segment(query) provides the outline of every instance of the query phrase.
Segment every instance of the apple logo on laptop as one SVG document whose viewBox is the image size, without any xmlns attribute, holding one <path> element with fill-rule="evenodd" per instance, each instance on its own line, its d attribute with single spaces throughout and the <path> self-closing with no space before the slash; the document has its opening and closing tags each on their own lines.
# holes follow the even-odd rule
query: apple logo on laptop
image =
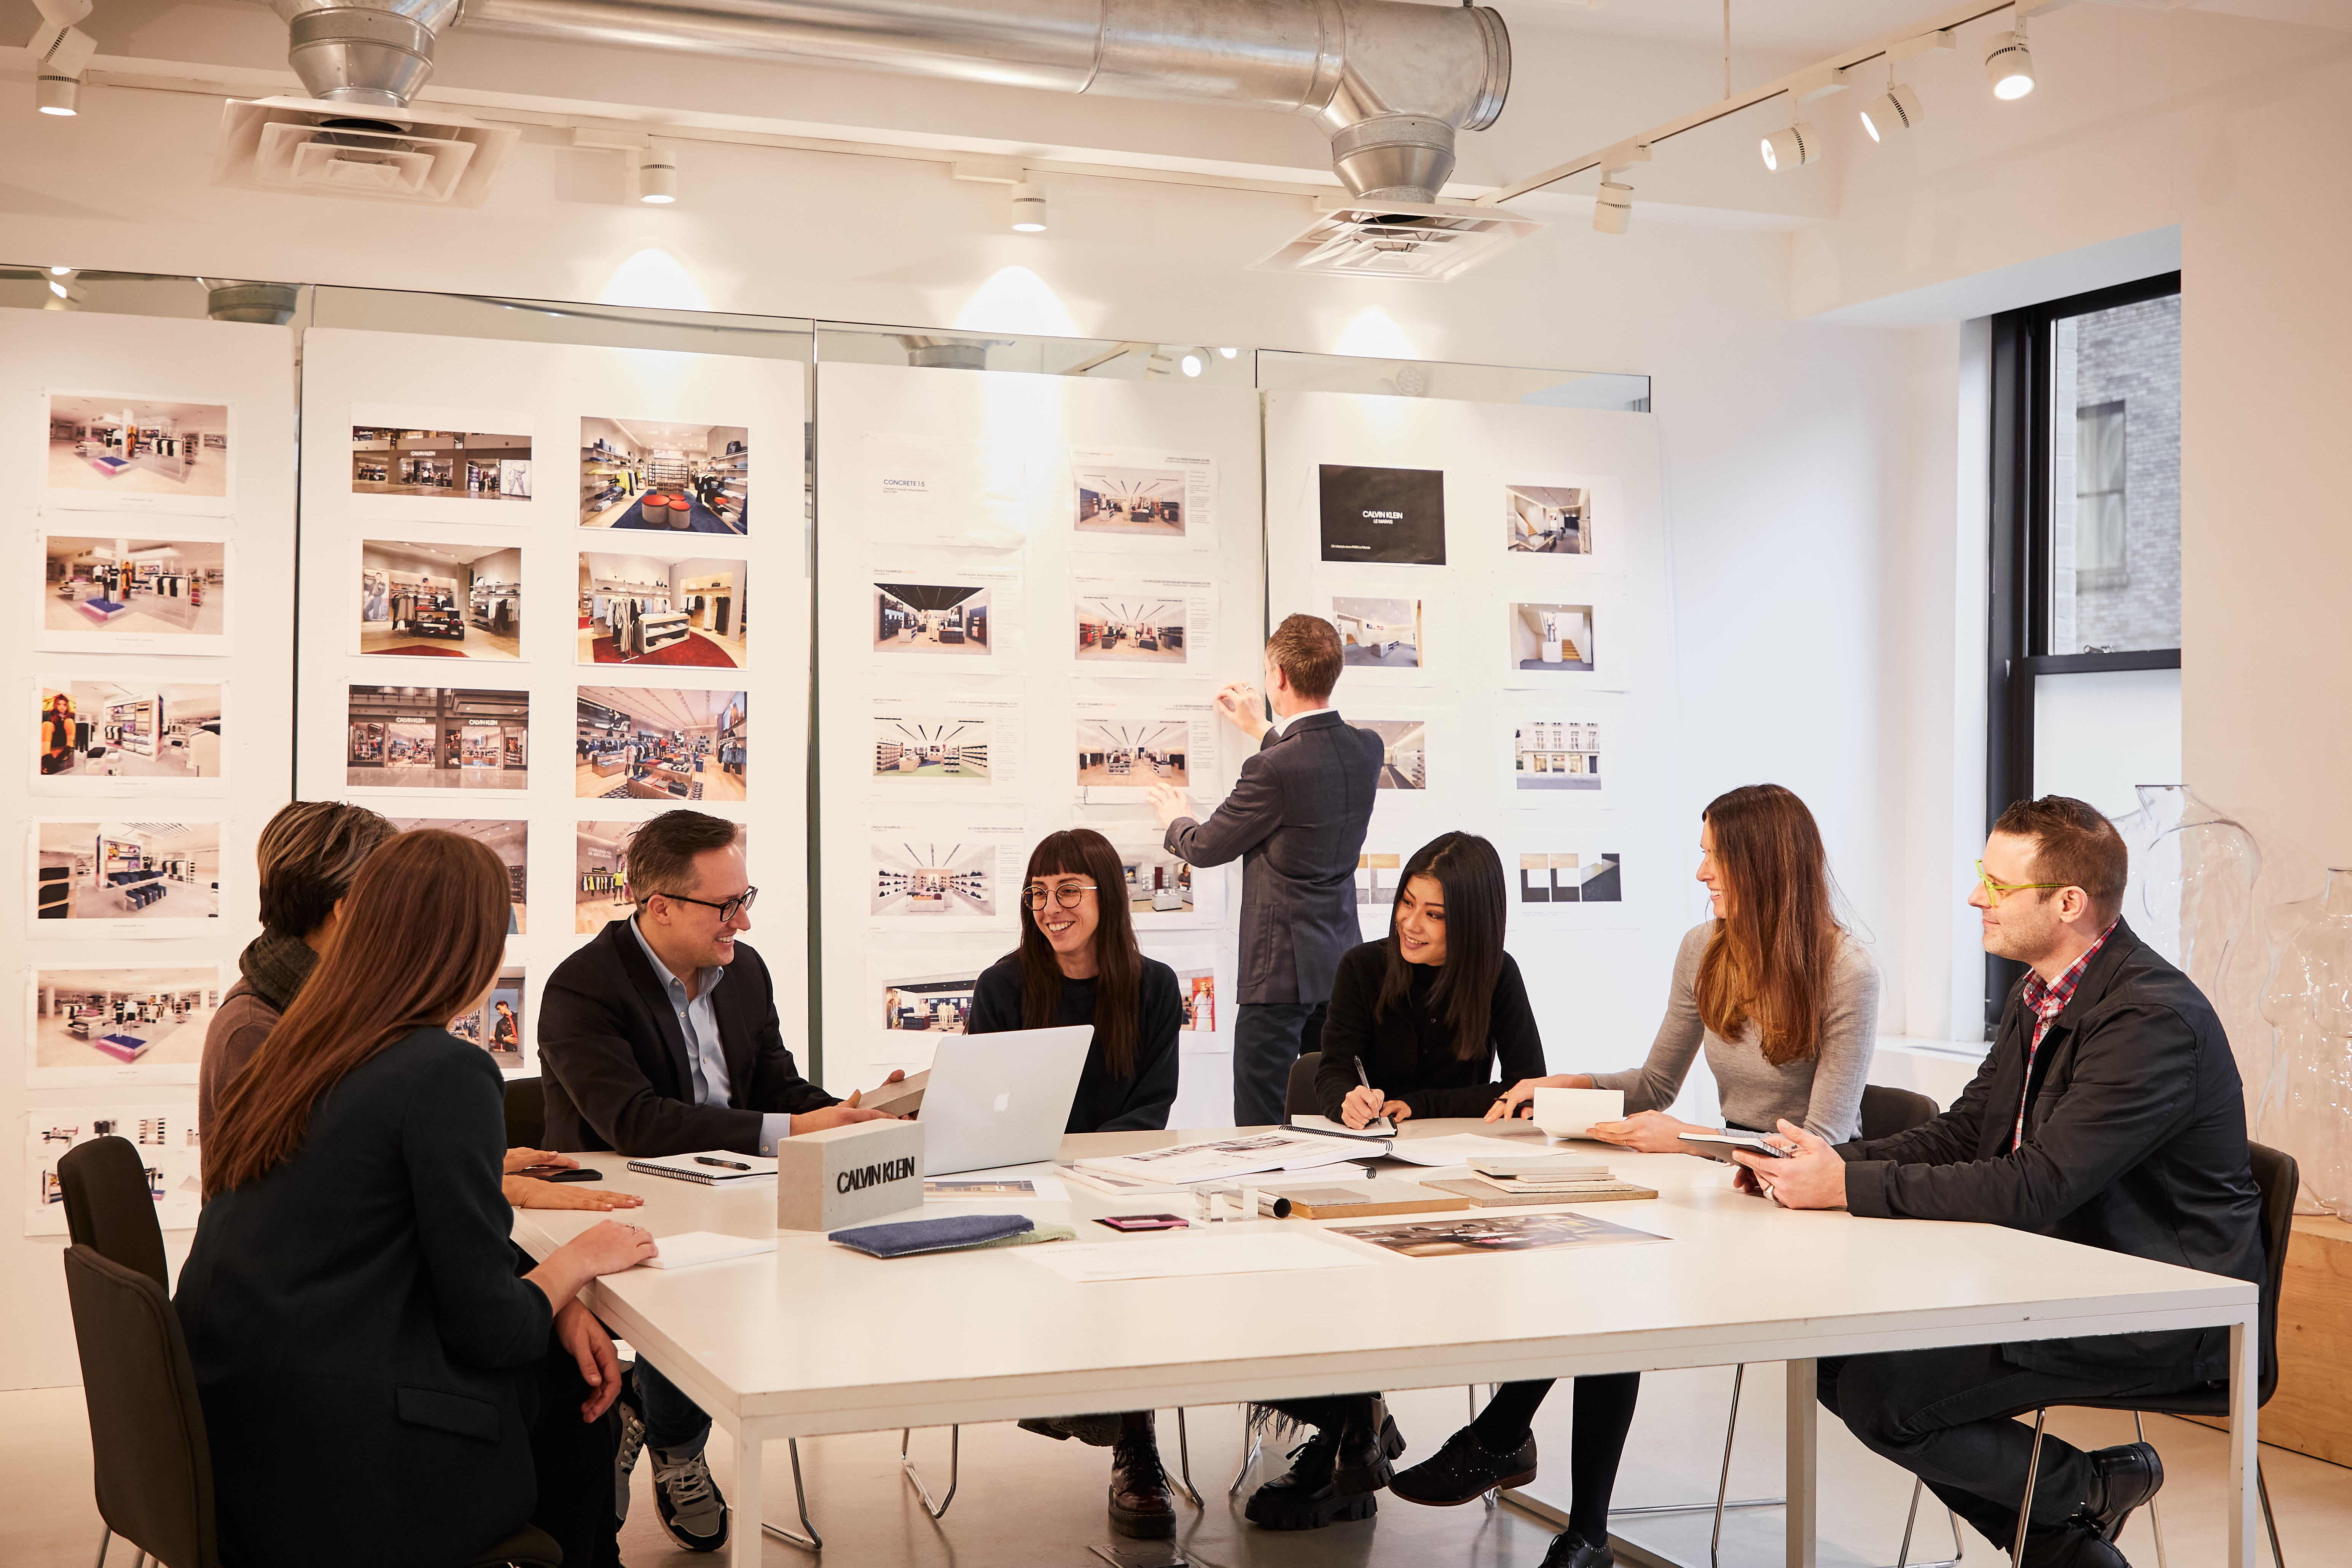
<svg viewBox="0 0 2352 1568">
<path fill-rule="evenodd" d="M 1010 1090 L 996 1094 L 992 1103 L 992 1110 L 1002 1114 L 1008 1109 L 1011 1097 Z"/>
</svg>

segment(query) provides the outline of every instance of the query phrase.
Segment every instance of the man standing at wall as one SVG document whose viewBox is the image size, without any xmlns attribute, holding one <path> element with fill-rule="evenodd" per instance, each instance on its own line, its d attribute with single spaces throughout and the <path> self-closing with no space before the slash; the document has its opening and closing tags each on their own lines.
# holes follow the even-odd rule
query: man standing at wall
<svg viewBox="0 0 2352 1568">
<path fill-rule="evenodd" d="M 1241 682 L 1225 686 L 1215 699 L 1223 716 L 1259 743 L 1230 795 L 1205 823 L 1196 820 L 1185 794 L 1171 785 L 1154 784 L 1148 793 L 1170 852 L 1199 868 L 1244 860 L 1238 1005 L 1233 1057 L 1235 1125 L 1260 1125 L 1282 1122 L 1290 1067 L 1303 1052 L 1316 1049 L 1339 959 L 1360 942 L 1354 877 L 1374 801 L 1383 746 L 1376 735 L 1346 725 L 1329 700 L 1342 667 L 1342 647 L 1332 625 L 1313 616 L 1291 615 L 1276 629 L 1264 653 L 1267 700 L 1276 717 L 1268 723 L 1257 690 Z"/>
</svg>

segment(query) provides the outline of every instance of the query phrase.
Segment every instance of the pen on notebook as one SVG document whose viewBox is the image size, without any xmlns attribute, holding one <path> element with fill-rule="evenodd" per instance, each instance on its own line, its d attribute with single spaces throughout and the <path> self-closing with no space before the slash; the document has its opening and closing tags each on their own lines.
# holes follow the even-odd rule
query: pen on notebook
<svg viewBox="0 0 2352 1568">
<path fill-rule="evenodd" d="M 705 1165 L 741 1171 L 750 1171 L 752 1167 L 747 1163 L 698 1155 L 694 1157 L 695 1163 Z"/>
<path fill-rule="evenodd" d="M 1373 1091 L 1360 1055 L 1352 1059 L 1352 1064 L 1360 1083 L 1368 1092 L 1373 1092 L 1376 1106 L 1379 1100 L 1377 1093 Z M 1383 1120 L 1376 1110 L 1366 1125 Z"/>
</svg>

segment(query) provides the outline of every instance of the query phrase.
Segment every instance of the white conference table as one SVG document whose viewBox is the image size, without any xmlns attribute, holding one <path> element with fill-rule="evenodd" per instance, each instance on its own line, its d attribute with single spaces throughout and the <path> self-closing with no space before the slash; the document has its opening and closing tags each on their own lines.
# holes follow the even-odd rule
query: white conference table
<svg viewBox="0 0 2352 1568">
<path fill-rule="evenodd" d="M 1787 1363 L 1787 1565 L 1813 1568 L 1817 1500 L 1815 1357 L 2227 1324 L 2232 1330 L 2230 1568 L 2259 1563 L 2245 1488 L 2254 1464 L 2259 1341 L 2254 1285 L 1995 1226 L 1790 1211 L 1729 1188 L 1730 1167 L 1687 1155 L 1639 1155 L 1590 1142 L 1559 1149 L 1605 1159 L 1616 1175 L 1659 1190 L 1658 1200 L 1557 1206 L 1675 1238 L 1672 1244 L 1561 1248 L 1472 1257 L 1407 1258 L 1348 1238 L 1379 1267 L 1076 1284 L 1006 1248 L 880 1261 L 805 1232 L 775 1232 L 773 1181 L 721 1190 L 629 1173 L 620 1155 L 581 1156 L 646 1204 L 615 1216 L 663 1235 L 698 1231 L 777 1238 L 775 1253 L 672 1271 L 640 1268 L 593 1282 L 589 1306 L 734 1436 L 738 1510 L 760 1510 L 764 1443 L 804 1436 L 1076 1414 L 1776 1361 Z M 1067 1204 L 927 1205 L 922 1215 L 1014 1211 L 1079 1227 L 1081 1241 L 1119 1241 L 1093 1217 L 1154 1207 L 1070 1184 Z M 1139 1151 L 1228 1132 L 1214 1129 L 1066 1137 L 1059 1159 Z M 540 1258 L 604 1215 L 523 1209 L 516 1213 L 516 1241 Z M 1364 1221 L 1267 1220 L 1200 1226 L 1182 1235 L 1427 1221 L 1417 1215 Z M 763 1535 L 739 1511 L 729 1563 L 760 1564 Z M 1492 1130 L 1474 1121 L 1408 1123 L 1407 1138 Z M 1408 1179 L 1467 1173 L 1412 1167 L 1381 1173 Z"/>
</svg>

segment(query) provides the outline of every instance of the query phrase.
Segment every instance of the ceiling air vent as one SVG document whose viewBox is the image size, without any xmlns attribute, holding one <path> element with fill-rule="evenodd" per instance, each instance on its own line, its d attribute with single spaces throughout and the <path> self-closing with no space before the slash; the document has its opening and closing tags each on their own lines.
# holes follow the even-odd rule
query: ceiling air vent
<svg viewBox="0 0 2352 1568">
<path fill-rule="evenodd" d="M 475 206 L 486 200 L 491 176 L 520 131 L 488 125 L 438 110 L 395 110 L 290 98 L 227 101 L 213 174 L 216 185 L 428 205 Z"/>
<path fill-rule="evenodd" d="M 1540 228 L 1543 222 L 1494 208 L 1458 203 L 1420 204 L 1384 202 L 1370 204 L 1350 197 L 1318 197 L 1313 220 L 1298 235 L 1254 265 L 1255 270 L 1437 280 L 1451 279 Z"/>
</svg>

